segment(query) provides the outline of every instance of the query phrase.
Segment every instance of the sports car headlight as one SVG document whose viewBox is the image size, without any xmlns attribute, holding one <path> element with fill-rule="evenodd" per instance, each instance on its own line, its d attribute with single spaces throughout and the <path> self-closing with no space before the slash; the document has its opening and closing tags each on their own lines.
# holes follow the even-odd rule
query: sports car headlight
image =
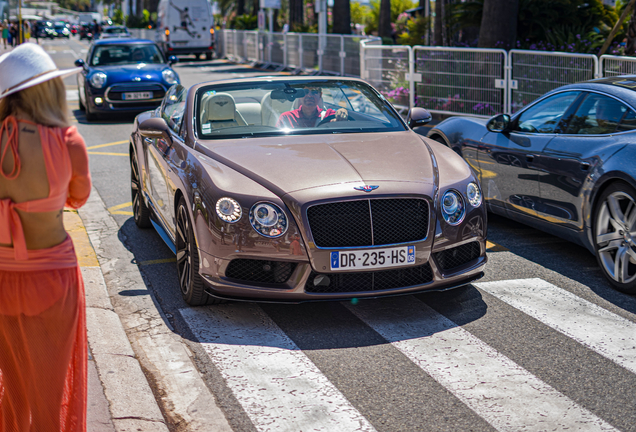
<svg viewBox="0 0 636 432">
<path fill-rule="evenodd" d="M 233 223 L 238 221 L 242 215 L 242 210 L 240 206 L 237 201 L 231 198 L 227 197 L 223 197 L 218 200 L 216 204 L 216 212 L 219 218 L 224 221 L 229 223 Z"/>
<path fill-rule="evenodd" d="M 442 199 L 442 216 L 447 223 L 451 225 L 457 225 L 462 222 L 465 212 L 463 199 L 459 193 L 453 190 L 445 192 Z"/>
<path fill-rule="evenodd" d="M 476 183 L 472 182 L 467 185 L 467 189 L 466 193 L 469 203 L 474 207 L 479 207 L 482 202 L 482 196 L 479 187 Z"/>
<path fill-rule="evenodd" d="M 91 76 L 90 81 L 91 85 L 96 88 L 102 88 L 105 84 L 107 80 L 107 76 L 106 74 L 101 72 L 97 72 Z"/>
<path fill-rule="evenodd" d="M 165 81 L 170 84 L 174 84 L 177 82 L 175 73 L 171 70 L 170 69 L 166 69 L 162 71 L 162 76 L 164 80 Z"/>
<path fill-rule="evenodd" d="M 262 202 L 254 204 L 252 207 L 249 214 L 249 219 L 251 224 L 256 231 L 263 236 L 272 238 L 282 236 L 286 232 L 288 225 L 287 217 L 283 211 L 277 206 L 271 203 Z"/>
</svg>

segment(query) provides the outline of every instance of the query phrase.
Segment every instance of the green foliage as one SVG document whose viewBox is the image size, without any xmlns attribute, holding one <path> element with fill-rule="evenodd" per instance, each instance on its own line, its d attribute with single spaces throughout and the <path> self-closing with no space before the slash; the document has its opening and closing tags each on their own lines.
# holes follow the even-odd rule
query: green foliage
<svg viewBox="0 0 636 432">
<path fill-rule="evenodd" d="M 124 21 L 124 17 L 123 12 L 121 8 L 115 10 L 112 18 L 113 24 L 118 25 L 123 25 Z"/>
<path fill-rule="evenodd" d="M 89 11 L 91 4 L 91 0 L 60 0 L 56 3 L 62 8 L 68 9 L 76 11 Z M 16 3 L 11 2 L 14 4 L 14 8 Z"/>
<path fill-rule="evenodd" d="M 230 27 L 234 29 L 241 30 L 252 30 L 258 28 L 258 17 L 253 15 L 246 14 L 237 16 L 230 22 Z"/>
<path fill-rule="evenodd" d="M 351 23 L 361 24 L 365 23 L 370 14 L 370 9 L 367 5 L 363 5 L 356 1 L 350 1 L 350 5 Z"/>
<path fill-rule="evenodd" d="M 380 0 L 371 0 L 370 5 L 370 10 L 364 23 L 366 25 L 365 32 L 369 34 L 377 31 L 379 25 L 380 7 Z M 416 5 L 415 1 L 411 0 L 391 0 L 391 22 L 394 23 L 400 14 L 407 10 L 415 7 Z"/>
<path fill-rule="evenodd" d="M 125 20 L 126 22 L 126 26 L 130 28 L 145 28 L 149 25 L 150 13 L 148 10 L 144 9 L 141 17 L 130 15 L 126 16 Z M 113 21 L 114 23 L 114 18 Z"/>
<path fill-rule="evenodd" d="M 413 46 L 418 45 L 424 45 L 428 28 L 431 27 L 432 17 L 417 16 L 419 17 L 409 19 L 406 23 L 406 27 L 405 31 L 398 33 L 398 43 L 400 44 Z"/>
</svg>

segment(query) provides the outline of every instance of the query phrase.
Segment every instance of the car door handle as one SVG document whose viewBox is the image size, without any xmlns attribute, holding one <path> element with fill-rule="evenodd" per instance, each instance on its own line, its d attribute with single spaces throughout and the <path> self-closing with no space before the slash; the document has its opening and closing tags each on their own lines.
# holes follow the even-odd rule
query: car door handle
<svg viewBox="0 0 636 432">
<path fill-rule="evenodd" d="M 530 155 L 526 155 L 526 161 L 529 163 L 533 162 L 533 161 L 535 157 L 535 155 L 528 154 Z"/>
<path fill-rule="evenodd" d="M 580 165 L 581 170 L 584 171 L 585 171 L 589 170 L 590 166 L 590 163 L 588 162 L 581 162 Z"/>
</svg>

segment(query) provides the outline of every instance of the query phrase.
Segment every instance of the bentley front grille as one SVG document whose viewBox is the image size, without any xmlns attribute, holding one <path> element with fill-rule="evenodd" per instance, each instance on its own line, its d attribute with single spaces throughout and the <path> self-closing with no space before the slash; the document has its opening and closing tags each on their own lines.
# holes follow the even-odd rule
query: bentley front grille
<svg viewBox="0 0 636 432">
<path fill-rule="evenodd" d="M 323 274 L 312 271 L 305 285 L 305 291 L 311 293 L 345 293 L 371 291 L 379 291 L 403 288 L 421 285 L 431 282 L 433 279 L 432 271 L 429 263 L 423 265 L 390 270 L 348 273 L 335 273 Z"/>
<path fill-rule="evenodd" d="M 428 202 L 424 199 L 402 198 L 390 199 L 368 199 L 315 205 L 308 208 L 307 215 L 310 229 L 316 246 L 323 248 L 358 247 L 406 243 L 420 241 L 426 238 L 428 230 L 429 214 Z"/>
</svg>

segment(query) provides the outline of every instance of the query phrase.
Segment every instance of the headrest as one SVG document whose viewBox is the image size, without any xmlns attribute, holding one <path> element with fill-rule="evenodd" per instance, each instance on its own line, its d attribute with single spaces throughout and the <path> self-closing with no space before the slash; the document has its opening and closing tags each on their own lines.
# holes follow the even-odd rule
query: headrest
<svg viewBox="0 0 636 432">
<path fill-rule="evenodd" d="M 220 121 L 235 120 L 235 102 L 233 96 L 227 93 L 217 93 L 212 95 L 207 99 L 206 104 L 207 121 Z"/>
<path fill-rule="evenodd" d="M 596 118 L 609 121 L 616 122 L 620 121 L 623 115 L 623 112 L 621 108 L 621 103 L 615 100 L 611 99 L 602 98 L 598 100 L 596 107 Z"/>
</svg>

